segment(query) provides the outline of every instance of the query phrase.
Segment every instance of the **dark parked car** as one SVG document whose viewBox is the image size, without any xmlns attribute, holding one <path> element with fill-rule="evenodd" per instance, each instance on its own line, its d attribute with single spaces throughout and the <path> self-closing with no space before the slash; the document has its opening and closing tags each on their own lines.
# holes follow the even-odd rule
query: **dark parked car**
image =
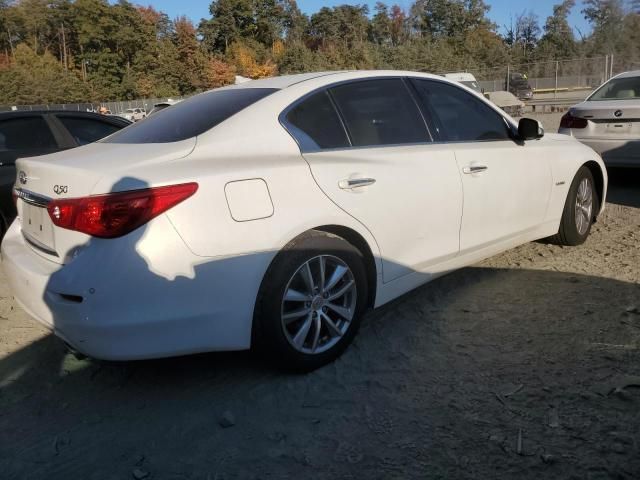
<svg viewBox="0 0 640 480">
<path fill-rule="evenodd" d="M 521 100 L 531 100 L 533 97 L 533 90 L 528 81 L 528 78 L 526 74 L 512 72 L 507 80 L 507 84 L 505 89 L 517 97 Z"/>
<path fill-rule="evenodd" d="M 16 178 L 15 160 L 19 158 L 36 156 L 73 148 L 97 141 L 131 124 L 128 120 L 122 118 L 100 115 L 88 112 L 28 111 L 30 112 L 0 112 L 0 239 L 17 214 L 12 198 L 12 191 Z"/>
</svg>

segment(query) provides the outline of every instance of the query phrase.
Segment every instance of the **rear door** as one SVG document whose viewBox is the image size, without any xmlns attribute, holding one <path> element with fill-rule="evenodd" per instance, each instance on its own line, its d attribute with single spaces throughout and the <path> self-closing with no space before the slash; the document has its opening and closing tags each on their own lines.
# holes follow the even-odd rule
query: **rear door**
<svg viewBox="0 0 640 480">
<path fill-rule="evenodd" d="M 461 253 L 480 249 L 493 243 L 523 234 L 541 225 L 545 218 L 552 186 L 552 178 L 549 160 L 550 151 L 547 143 L 539 141 L 515 142 L 506 119 L 481 99 L 457 86 L 435 80 L 415 79 L 411 81 L 433 122 L 432 130 L 440 142 L 447 144 L 455 151 L 458 170 L 462 178 L 464 194 L 464 209 L 460 237 Z"/>
<path fill-rule="evenodd" d="M 384 283 L 416 271 L 428 272 L 430 266 L 457 255 L 459 248 L 459 232 L 462 209 L 462 189 L 453 151 L 446 146 L 433 144 L 424 119 L 406 82 L 400 78 L 379 78 L 345 83 L 314 94 L 293 107 L 286 115 L 286 126 L 297 139 L 318 185 L 334 203 L 365 225 L 375 238 L 382 255 Z"/>
</svg>

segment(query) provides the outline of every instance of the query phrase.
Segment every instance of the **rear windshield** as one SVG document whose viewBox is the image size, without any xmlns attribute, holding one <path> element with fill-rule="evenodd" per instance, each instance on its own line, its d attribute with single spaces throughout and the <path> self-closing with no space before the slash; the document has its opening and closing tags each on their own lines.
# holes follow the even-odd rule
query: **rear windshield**
<svg viewBox="0 0 640 480">
<path fill-rule="evenodd" d="M 106 139 L 104 143 L 169 143 L 189 139 L 204 133 L 245 108 L 276 91 L 278 89 L 258 88 L 240 88 L 213 91 L 194 96 L 170 108 L 165 109 L 144 120 L 126 128 Z"/>
<path fill-rule="evenodd" d="M 619 78 L 611 80 L 598 89 L 587 101 L 617 100 L 634 99 L 640 98 L 640 76 L 636 77 Z"/>
</svg>

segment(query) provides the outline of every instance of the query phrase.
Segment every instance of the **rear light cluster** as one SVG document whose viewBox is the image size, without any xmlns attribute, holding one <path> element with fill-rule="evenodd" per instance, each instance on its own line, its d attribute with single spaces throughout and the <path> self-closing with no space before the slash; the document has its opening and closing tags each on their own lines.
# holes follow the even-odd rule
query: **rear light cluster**
<svg viewBox="0 0 640 480">
<path fill-rule="evenodd" d="M 588 127 L 588 120 L 586 119 L 574 117 L 569 110 L 561 119 L 560 127 L 570 129 L 582 129 Z"/>
<path fill-rule="evenodd" d="M 164 212 L 192 196 L 198 189 L 198 183 L 183 184 L 114 193 L 78 198 L 55 200 L 50 202 L 47 209 L 53 223 L 58 227 L 84 233 L 98 238 L 114 238 L 123 236 L 143 225 Z"/>
</svg>

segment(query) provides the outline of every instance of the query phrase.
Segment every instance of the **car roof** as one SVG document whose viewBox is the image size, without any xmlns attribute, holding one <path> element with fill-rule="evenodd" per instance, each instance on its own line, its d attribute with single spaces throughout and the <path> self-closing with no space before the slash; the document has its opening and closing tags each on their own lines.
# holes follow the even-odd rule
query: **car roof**
<svg viewBox="0 0 640 480">
<path fill-rule="evenodd" d="M 612 78 L 623 78 L 640 77 L 640 70 L 634 70 L 636 71 L 632 71 L 624 72 Z"/>
<path fill-rule="evenodd" d="M 224 88 L 263 88 L 284 89 L 299 83 L 325 76 L 334 75 L 346 72 L 344 71 L 327 71 L 323 72 L 317 72 L 298 74 L 286 75 L 255 80 L 231 86 Z"/>
</svg>

